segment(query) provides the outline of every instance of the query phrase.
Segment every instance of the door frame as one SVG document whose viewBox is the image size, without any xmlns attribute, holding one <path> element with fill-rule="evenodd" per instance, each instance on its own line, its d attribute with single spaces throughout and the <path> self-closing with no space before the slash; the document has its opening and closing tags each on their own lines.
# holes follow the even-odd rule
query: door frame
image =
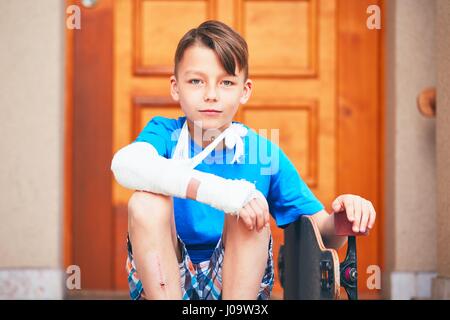
<svg viewBox="0 0 450 320">
<path fill-rule="evenodd" d="M 112 156 L 113 57 L 113 0 L 99 1 L 93 8 L 84 8 L 80 0 L 66 0 L 66 5 L 78 5 L 81 9 L 81 29 L 66 30 L 66 84 L 65 163 L 64 250 L 64 262 L 66 266 L 75 264 L 80 267 L 82 279 L 82 289 L 93 290 L 114 290 L 114 284 L 114 221 L 112 211 L 112 178 L 110 168 Z"/>
</svg>

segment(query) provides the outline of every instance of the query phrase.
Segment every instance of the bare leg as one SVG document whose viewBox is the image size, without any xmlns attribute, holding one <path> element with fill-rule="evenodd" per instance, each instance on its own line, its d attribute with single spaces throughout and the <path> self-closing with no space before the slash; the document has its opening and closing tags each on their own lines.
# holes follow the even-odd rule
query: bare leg
<svg viewBox="0 0 450 320">
<path fill-rule="evenodd" d="M 249 231 L 244 225 L 242 220 L 238 220 L 235 216 L 226 215 L 223 235 L 225 248 L 225 251 L 222 274 L 223 285 L 222 294 L 222 299 L 256 299 L 258 294 L 261 282 L 264 275 L 268 257 L 268 248 L 270 236 L 270 228 L 263 228 L 259 234 L 256 230 Z"/>
<path fill-rule="evenodd" d="M 181 299 L 180 273 L 177 261 L 181 261 L 181 254 L 178 245 L 173 214 L 173 203 L 172 198 L 167 196 L 144 192 L 135 192 L 130 199 L 128 206 L 128 227 L 138 276 L 143 285 L 146 299 Z"/>
</svg>

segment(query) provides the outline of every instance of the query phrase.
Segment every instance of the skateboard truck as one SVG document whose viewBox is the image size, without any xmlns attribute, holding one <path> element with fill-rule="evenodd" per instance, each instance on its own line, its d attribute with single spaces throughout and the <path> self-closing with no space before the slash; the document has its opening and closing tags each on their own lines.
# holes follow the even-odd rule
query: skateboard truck
<svg viewBox="0 0 450 320">
<path fill-rule="evenodd" d="M 357 268 L 356 241 L 355 236 L 351 235 L 353 236 L 348 236 L 348 245 L 347 250 L 346 257 L 344 261 L 340 263 L 340 278 L 341 286 L 343 286 L 348 296 L 349 300 L 358 300 L 357 287 L 357 275 L 358 277 Z"/>
<path fill-rule="evenodd" d="M 340 263 L 340 278 L 341 286 L 343 286 L 348 296 L 349 300 L 358 300 L 357 286 L 358 274 L 357 269 L 356 236 L 363 235 L 368 235 L 368 231 L 361 233 L 355 233 L 352 229 L 353 223 L 348 220 L 345 213 L 335 213 L 334 221 L 335 223 L 335 231 L 336 235 L 344 236 L 348 236 L 347 247 L 347 252 L 344 261 Z"/>
</svg>

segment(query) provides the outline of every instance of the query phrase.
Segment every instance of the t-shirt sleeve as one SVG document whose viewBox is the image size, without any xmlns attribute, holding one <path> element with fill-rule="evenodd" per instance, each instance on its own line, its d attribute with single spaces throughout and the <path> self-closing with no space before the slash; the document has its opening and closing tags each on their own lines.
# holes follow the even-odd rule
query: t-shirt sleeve
<svg viewBox="0 0 450 320">
<path fill-rule="evenodd" d="M 300 176 L 297 170 L 281 148 L 276 147 L 274 155 L 278 155 L 278 164 L 274 166 L 274 160 L 271 161 L 272 171 L 269 192 L 267 198 L 270 212 L 275 219 L 278 227 L 285 228 L 291 223 L 296 221 L 301 215 L 310 215 L 318 212 L 325 208 L 323 205 L 315 196 Z"/>
<path fill-rule="evenodd" d="M 154 146 L 160 156 L 168 158 L 168 146 L 170 141 L 171 131 L 171 122 L 176 120 L 165 118 L 160 116 L 156 116 L 149 121 L 144 128 L 139 134 L 134 142 L 145 142 L 149 143 Z"/>
</svg>

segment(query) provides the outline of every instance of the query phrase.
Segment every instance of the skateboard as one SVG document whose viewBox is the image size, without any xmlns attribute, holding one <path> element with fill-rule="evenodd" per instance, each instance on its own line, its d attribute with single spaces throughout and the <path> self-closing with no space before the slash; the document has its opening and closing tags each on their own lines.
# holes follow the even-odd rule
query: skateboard
<svg viewBox="0 0 450 320">
<path fill-rule="evenodd" d="M 341 285 L 345 290 L 350 300 L 357 300 L 357 263 L 355 234 L 351 230 L 351 223 L 346 219 L 346 215 L 340 213 L 335 215 L 335 224 L 336 234 L 343 235 L 348 235 L 348 245 L 345 259 L 341 264 L 336 250 L 325 248 L 318 227 L 311 216 L 301 216 L 299 220 L 291 224 L 284 230 L 285 242 L 280 248 L 278 260 L 279 274 L 281 284 L 284 289 L 284 299 L 310 300 L 329 299 L 339 299 Z"/>
</svg>

